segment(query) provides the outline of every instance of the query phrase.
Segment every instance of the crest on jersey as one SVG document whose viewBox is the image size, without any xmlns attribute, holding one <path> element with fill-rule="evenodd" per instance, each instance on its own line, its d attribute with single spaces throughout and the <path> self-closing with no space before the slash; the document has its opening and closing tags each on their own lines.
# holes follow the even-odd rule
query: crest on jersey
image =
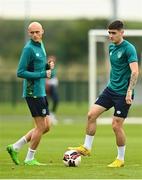
<svg viewBox="0 0 142 180">
<path fill-rule="evenodd" d="M 120 58 L 121 58 L 122 54 L 122 52 L 120 50 L 117 54 L 117 57 Z"/>
<path fill-rule="evenodd" d="M 36 53 L 36 56 L 39 57 L 39 53 Z"/>
</svg>

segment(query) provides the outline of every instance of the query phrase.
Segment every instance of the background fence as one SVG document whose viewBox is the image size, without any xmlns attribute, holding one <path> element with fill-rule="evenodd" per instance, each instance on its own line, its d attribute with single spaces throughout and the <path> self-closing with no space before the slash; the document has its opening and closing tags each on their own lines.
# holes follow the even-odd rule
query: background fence
<svg viewBox="0 0 142 180">
<path fill-rule="evenodd" d="M 59 82 L 58 92 L 59 94 L 60 102 L 88 102 L 88 81 L 69 81 L 65 80 Z M 6 102 L 10 103 L 14 105 L 18 102 L 21 102 L 22 100 L 21 95 L 22 97 L 22 81 L 18 81 L 16 78 L 7 81 L 3 80 L 0 80 L 0 103 L 4 103 Z M 139 80 L 136 87 L 135 94 L 135 98 L 134 103 L 137 104 L 141 104 L 142 100 L 141 91 L 141 81 L 139 78 Z M 97 90 L 98 94 L 101 92 L 106 85 L 106 82 L 104 82 L 104 79 L 100 79 L 102 78 L 98 79 L 97 85 L 98 89 Z"/>
<path fill-rule="evenodd" d="M 88 82 L 84 81 L 60 81 L 59 84 L 58 90 L 60 101 L 67 102 L 75 102 L 73 101 L 80 102 L 87 102 L 88 100 Z M 14 79 L 13 80 L 7 81 L 0 81 L 0 102 L 2 103 L 7 102 L 11 102 L 13 105 L 22 100 L 21 95 L 22 97 L 22 82 Z"/>
</svg>

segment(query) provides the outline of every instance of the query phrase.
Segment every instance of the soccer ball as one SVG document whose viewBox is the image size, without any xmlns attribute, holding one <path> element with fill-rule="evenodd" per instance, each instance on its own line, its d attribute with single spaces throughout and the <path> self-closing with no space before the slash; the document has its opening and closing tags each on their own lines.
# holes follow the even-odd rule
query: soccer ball
<svg viewBox="0 0 142 180">
<path fill-rule="evenodd" d="M 70 151 L 66 151 L 64 154 L 63 158 L 63 162 L 65 166 L 74 167 L 76 167 L 80 165 L 81 161 L 81 156 L 77 151 L 73 150 L 69 150 Z"/>
</svg>

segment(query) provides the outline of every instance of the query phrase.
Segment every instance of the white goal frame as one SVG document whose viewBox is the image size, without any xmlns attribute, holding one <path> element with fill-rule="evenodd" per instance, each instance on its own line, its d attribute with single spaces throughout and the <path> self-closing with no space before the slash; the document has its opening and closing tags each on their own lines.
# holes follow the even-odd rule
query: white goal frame
<svg viewBox="0 0 142 180">
<path fill-rule="evenodd" d="M 88 85 L 89 91 L 89 107 L 91 107 L 95 101 L 95 100 L 97 96 L 97 70 L 96 72 L 97 66 L 97 42 L 104 42 L 105 44 L 108 34 L 107 30 L 99 29 L 93 30 L 95 29 L 90 29 L 88 33 L 89 45 L 89 53 L 88 57 L 89 61 L 88 63 L 89 63 L 88 67 L 89 79 Z M 142 36 L 142 30 L 135 29 L 133 30 L 128 29 L 124 31 L 124 36 L 131 36 L 138 37 Z"/>
</svg>

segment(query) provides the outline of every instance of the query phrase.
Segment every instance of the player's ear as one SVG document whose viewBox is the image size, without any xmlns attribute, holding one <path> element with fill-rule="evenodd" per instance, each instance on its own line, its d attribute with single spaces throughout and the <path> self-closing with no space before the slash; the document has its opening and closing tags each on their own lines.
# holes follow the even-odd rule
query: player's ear
<svg viewBox="0 0 142 180">
<path fill-rule="evenodd" d="M 44 29 L 42 29 L 42 34 L 44 34 Z"/>
<path fill-rule="evenodd" d="M 121 33 L 122 37 L 124 34 L 124 30 L 122 28 Z"/>
</svg>

